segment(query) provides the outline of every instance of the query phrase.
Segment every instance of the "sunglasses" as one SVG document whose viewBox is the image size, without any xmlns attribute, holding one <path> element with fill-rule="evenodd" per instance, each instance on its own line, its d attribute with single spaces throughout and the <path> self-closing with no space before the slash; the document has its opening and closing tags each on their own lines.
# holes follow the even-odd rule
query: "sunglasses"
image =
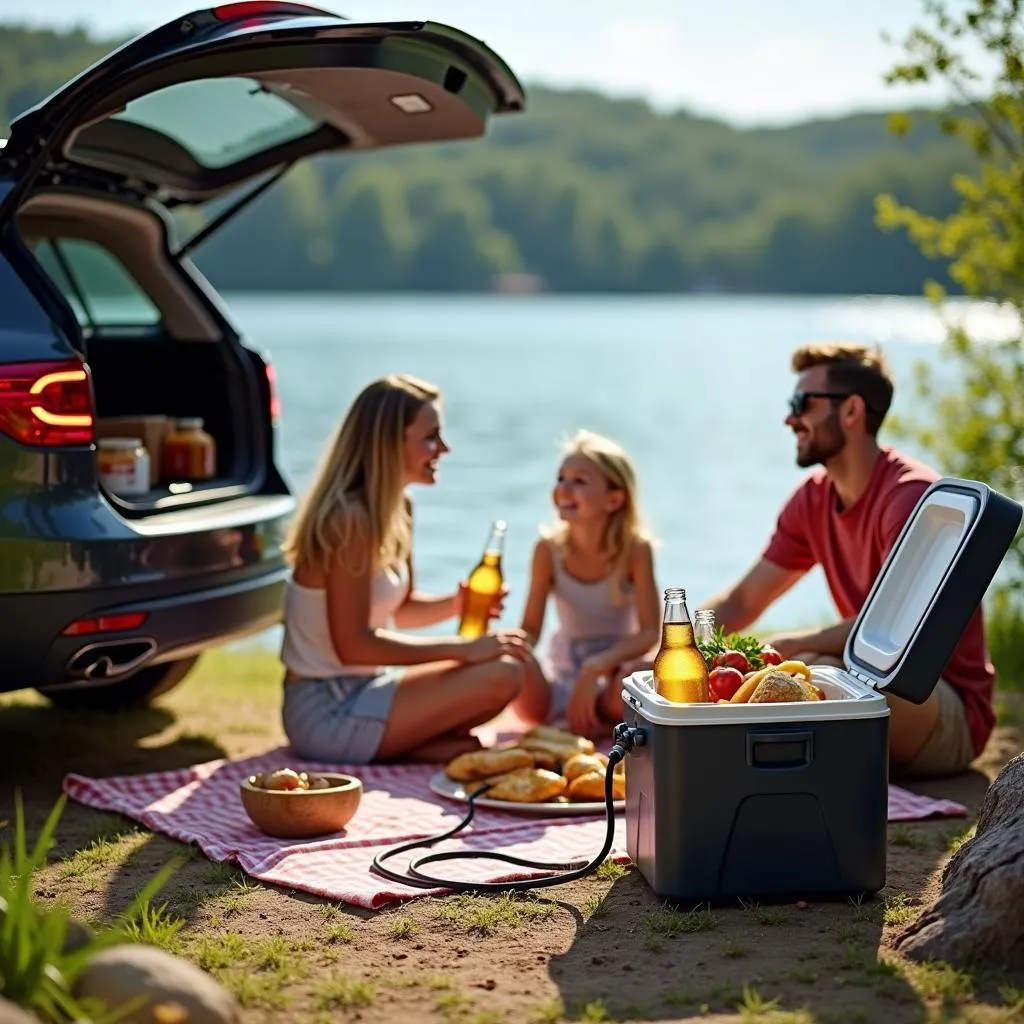
<svg viewBox="0 0 1024 1024">
<path fill-rule="evenodd" d="M 834 400 L 842 400 L 851 396 L 853 392 L 842 393 L 819 391 L 806 391 L 796 390 L 789 400 L 789 408 L 793 416 L 798 417 L 803 415 L 807 408 L 809 399 L 813 397 L 825 397 Z"/>
</svg>

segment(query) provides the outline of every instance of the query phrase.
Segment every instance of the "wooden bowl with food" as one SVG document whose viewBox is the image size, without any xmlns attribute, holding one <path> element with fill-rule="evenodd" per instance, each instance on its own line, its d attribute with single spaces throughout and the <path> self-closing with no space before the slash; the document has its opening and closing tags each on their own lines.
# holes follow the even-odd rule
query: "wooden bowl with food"
<svg viewBox="0 0 1024 1024">
<path fill-rule="evenodd" d="M 325 772 L 309 773 L 284 768 L 244 778 L 240 784 L 241 801 L 250 819 L 260 831 L 277 838 L 313 838 L 341 831 L 353 817 L 361 801 L 363 786 L 358 778 L 346 774 Z"/>
</svg>

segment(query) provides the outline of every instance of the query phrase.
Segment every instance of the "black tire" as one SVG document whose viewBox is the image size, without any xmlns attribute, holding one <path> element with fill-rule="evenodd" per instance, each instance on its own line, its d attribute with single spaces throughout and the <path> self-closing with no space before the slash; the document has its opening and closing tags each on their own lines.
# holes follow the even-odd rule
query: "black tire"
<svg viewBox="0 0 1024 1024">
<path fill-rule="evenodd" d="M 198 660 L 198 655 L 145 668 L 126 679 L 113 681 L 102 685 L 95 684 L 65 689 L 37 688 L 39 692 L 57 707 L 70 710 L 117 712 L 142 707 L 179 684 L 193 668 Z"/>
</svg>

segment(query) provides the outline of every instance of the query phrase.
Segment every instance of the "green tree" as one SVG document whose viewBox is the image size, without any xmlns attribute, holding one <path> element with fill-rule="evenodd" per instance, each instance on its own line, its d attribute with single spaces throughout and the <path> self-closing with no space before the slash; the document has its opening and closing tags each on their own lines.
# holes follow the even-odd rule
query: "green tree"
<svg viewBox="0 0 1024 1024">
<path fill-rule="evenodd" d="M 917 368 L 916 389 L 922 407 L 932 411 L 926 418 L 897 425 L 934 454 L 945 473 L 980 480 L 1019 500 L 1024 496 L 1024 27 L 1021 22 L 1021 0 L 971 0 L 954 14 L 944 2 L 926 2 L 931 27 L 914 29 L 904 42 L 906 60 L 891 71 L 890 81 L 907 83 L 946 82 L 958 104 L 939 118 L 944 132 L 965 142 L 976 158 L 976 170 L 952 178 L 960 205 L 946 217 L 928 216 L 896 201 L 891 194 L 877 197 L 876 222 L 885 230 L 904 230 L 925 255 L 948 262 L 949 276 L 969 297 L 992 300 L 1010 317 L 1011 330 L 998 342 L 976 339 L 945 302 L 945 290 L 933 281 L 924 288 L 944 318 L 947 331 L 943 355 L 953 364 L 952 384 L 943 385 L 922 365 Z M 1024 547 L 1019 538 L 1012 551 L 1005 585 L 1019 600 L 1024 594 Z M 893 118 L 893 130 L 903 134 L 911 127 L 905 117 Z M 977 69 L 978 60 L 991 71 L 984 75 Z"/>
</svg>

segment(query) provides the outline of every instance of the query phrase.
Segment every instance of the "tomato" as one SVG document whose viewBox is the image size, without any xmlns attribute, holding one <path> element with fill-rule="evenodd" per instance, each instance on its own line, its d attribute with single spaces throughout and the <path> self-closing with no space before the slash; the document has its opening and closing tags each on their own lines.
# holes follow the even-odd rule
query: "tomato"
<svg viewBox="0 0 1024 1024">
<path fill-rule="evenodd" d="M 765 665 L 777 665 L 783 662 L 782 656 L 770 645 L 763 645 L 761 652 L 761 656 Z"/>
<path fill-rule="evenodd" d="M 720 666 L 713 669 L 709 674 L 709 686 L 714 700 L 730 700 L 742 684 L 745 676 L 736 668 L 729 666 Z"/>
<path fill-rule="evenodd" d="M 742 652 L 735 650 L 728 650 L 723 653 L 714 657 L 713 662 L 713 667 L 730 667 L 738 670 L 741 674 L 750 671 L 751 667 L 747 658 Z"/>
</svg>

